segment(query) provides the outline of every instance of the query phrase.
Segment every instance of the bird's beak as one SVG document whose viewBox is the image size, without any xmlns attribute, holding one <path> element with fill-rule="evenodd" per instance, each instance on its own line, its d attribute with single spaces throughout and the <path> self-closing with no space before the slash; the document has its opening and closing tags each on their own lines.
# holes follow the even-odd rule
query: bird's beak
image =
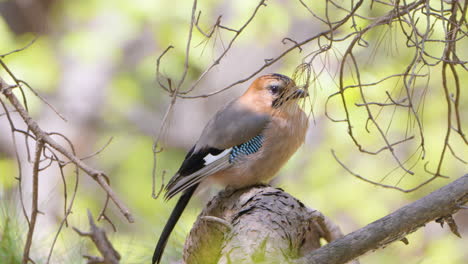
<svg viewBox="0 0 468 264">
<path fill-rule="evenodd" d="M 297 99 L 301 98 L 305 98 L 305 97 L 309 96 L 309 95 L 308 91 L 302 88 L 297 88 L 293 93 L 288 96 L 286 100 Z"/>
<path fill-rule="evenodd" d="M 274 100 L 272 105 L 274 106 L 272 107 L 278 107 L 282 105 L 285 102 L 292 100 L 294 100 L 307 97 L 310 94 L 303 88 L 298 88 L 288 95 L 282 95 L 281 97 Z"/>
<path fill-rule="evenodd" d="M 300 89 L 295 90 L 292 95 L 295 97 L 293 98 L 304 98 L 309 96 L 309 95 L 308 91 L 302 88 L 298 88 Z"/>
</svg>

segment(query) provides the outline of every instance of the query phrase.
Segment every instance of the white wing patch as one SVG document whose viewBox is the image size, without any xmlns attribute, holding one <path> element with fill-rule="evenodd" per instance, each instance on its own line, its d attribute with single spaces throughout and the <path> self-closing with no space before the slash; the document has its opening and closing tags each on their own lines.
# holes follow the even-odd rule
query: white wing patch
<svg viewBox="0 0 468 264">
<path fill-rule="evenodd" d="M 184 191 L 194 185 L 202 181 L 206 177 L 211 175 L 219 171 L 226 169 L 232 165 L 229 161 L 230 149 L 228 149 L 217 155 L 213 156 L 213 159 L 211 159 L 211 163 L 205 166 L 199 170 L 189 175 L 183 176 L 179 178 L 177 182 L 176 182 L 171 186 L 166 194 L 167 199 L 170 199 L 178 193 Z"/>
<path fill-rule="evenodd" d="M 204 159 L 205 163 L 205 166 L 212 163 L 217 160 L 227 155 L 229 155 L 232 148 L 228 148 L 230 149 L 227 149 L 217 155 L 208 154 Z"/>
</svg>

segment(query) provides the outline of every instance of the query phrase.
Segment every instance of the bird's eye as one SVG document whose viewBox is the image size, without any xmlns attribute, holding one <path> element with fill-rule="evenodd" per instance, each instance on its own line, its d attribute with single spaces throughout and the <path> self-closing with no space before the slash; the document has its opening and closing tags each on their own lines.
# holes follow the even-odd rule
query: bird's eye
<svg viewBox="0 0 468 264">
<path fill-rule="evenodd" d="M 269 90 L 270 90 L 272 94 L 276 94 L 280 91 L 280 87 L 277 85 L 271 85 L 270 87 L 269 85 Z"/>
</svg>

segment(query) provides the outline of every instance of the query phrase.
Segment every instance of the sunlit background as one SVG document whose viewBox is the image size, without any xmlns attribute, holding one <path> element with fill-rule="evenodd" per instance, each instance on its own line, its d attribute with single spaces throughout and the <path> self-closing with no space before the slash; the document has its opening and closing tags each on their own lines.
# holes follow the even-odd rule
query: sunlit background
<svg viewBox="0 0 468 264">
<path fill-rule="evenodd" d="M 106 213 L 115 225 L 117 233 L 106 220 L 99 222 L 107 231 L 113 244 L 122 256 L 122 263 L 149 263 L 155 244 L 175 202 L 151 198 L 153 156 L 151 147 L 171 98 L 156 83 L 156 59 L 170 45 L 175 46 L 161 61 L 161 72 L 177 82 L 184 69 L 185 53 L 193 1 L 156 0 L 10 1 L 0 0 L 0 54 L 21 48 L 37 37 L 34 43 L 25 50 L 5 57 L 4 61 L 16 76 L 26 81 L 66 118 L 66 122 L 29 91 L 26 95 L 31 114 L 44 130 L 64 133 L 74 144 L 79 157 L 84 157 L 101 149 L 111 139 L 111 143 L 97 155 L 86 161 L 92 166 L 108 173 L 113 187 L 135 216 L 136 222 L 130 225 L 112 204 Z M 338 54 L 344 53 L 345 43 L 338 43 L 332 51 L 314 62 L 316 69 L 326 68 L 319 82 L 310 87 L 311 98 L 304 107 L 310 114 L 310 125 L 306 142 L 279 174 L 273 184 L 282 188 L 310 207 L 320 210 L 348 233 L 382 217 L 467 173 L 467 166 L 448 153 L 441 172 L 451 179 L 438 179 L 411 194 L 378 187 L 359 180 L 344 170 L 332 156 L 331 149 L 352 170 L 372 180 L 404 188 L 412 188 L 432 176 L 424 171 L 424 164 L 429 160 L 429 169 L 435 172 L 443 142 L 447 115 L 439 68 L 432 69 L 422 107 L 427 152 L 424 160 L 420 160 L 413 169 L 414 175 L 404 174 L 388 151 L 375 156 L 359 152 L 348 135 L 346 123 L 334 123 L 325 116 L 325 102 L 328 96 L 337 91 Z M 221 63 L 217 65 L 190 95 L 198 95 L 218 90 L 248 75 L 293 44 L 289 42 L 281 43 L 284 36 L 299 41 L 327 28 L 312 16 L 298 1 L 268 1 L 241 35 Z M 432 223 L 408 236 L 409 245 L 398 242 L 361 258 L 361 263 L 441 263 L 460 264 L 468 262 L 468 213 L 466 209 L 455 216 L 463 239 L 456 237 L 445 227 Z M 243 92 L 248 86 L 249 81 L 215 96 L 195 99 L 178 99 L 160 142 L 164 150 L 158 157 L 158 185 L 163 170 L 167 171 L 166 180 L 177 170 L 186 152 L 197 139 L 206 123 L 216 110 Z M 20 263 L 27 229 L 19 201 L 16 157 L 8 123 L 4 115 L 0 115 L 0 263 Z M 105 201 L 104 191 L 89 177 L 81 172 L 73 213 L 68 217 L 69 227 L 61 231 L 49 263 L 84 263 L 82 254 L 98 254 L 90 240 L 78 236 L 70 227 L 88 230 L 86 208 L 97 216 Z M 57 167 L 53 166 L 40 174 L 40 214 L 31 254 L 36 263 L 46 263 L 50 248 L 64 215 L 64 186 Z M 362 61 L 361 76 L 369 82 L 403 70 L 411 57 L 398 30 L 383 26 L 381 31 L 368 34 L 369 47 L 359 47 L 357 57 Z M 207 32 L 221 14 L 222 24 L 234 28 L 240 27 L 249 17 L 258 1 L 225 1 L 203 0 L 198 3 L 200 26 Z M 218 31 L 208 40 L 195 30 L 191 46 L 190 67 L 183 89 L 187 89 L 228 45 L 232 32 Z M 166 249 L 164 263 L 174 263 L 182 258 L 184 240 L 196 217 L 210 197 L 220 189 L 213 188 L 193 199 L 176 227 Z M 408 122 L 406 112 L 382 113 L 383 123 L 393 118 L 389 139 L 395 141 L 403 139 L 405 133 L 418 137 L 413 120 Z M 385 145 L 378 135 L 365 132 L 366 115 L 362 107 L 352 107 L 357 136 L 369 150 L 375 151 Z M 295 51 L 261 73 L 275 72 L 291 76 L 306 54 L 318 49 L 316 43 L 307 46 L 303 52 Z M 25 205 L 29 209 L 31 190 L 31 168 L 28 164 L 24 138 L 17 136 L 17 147 L 21 161 Z M 395 149 L 403 160 L 409 158 L 408 168 L 415 164 L 420 154 L 417 141 Z M 368 95 L 375 100 L 402 83 L 397 78 L 368 90 Z M 344 118 L 340 98 L 334 97 L 328 104 L 328 115 L 338 119 Z M 460 138 L 454 137 L 452 146 L 461 158 L 468 158 L 468 150 Z M 380 6 L 363 8 L 362 15 L 376 17 L 389 11 Z M 75 177 L 71 166 L 66 172 L 68 200 L 73 192 Z M 348 93 L 351 104 L 362 102 L 357 89 Z M 306 1 L 320 15 L 324 7 L 320 1 Z M 462 114 L 468 115 L 468 98 L 464 95 L 461 102 Z M 460 73 L 463 89 L 468 76 L 465 71 Z M 436 53 L 444 47 L 435 45 L 429 48 Z M 8 81 L 5 71 L 0 71 L 0 75 Z M 19 116 L 11 114 L 19 124 Z M 348 75 L 347 84 L 354 78 Z"/>
</svg>

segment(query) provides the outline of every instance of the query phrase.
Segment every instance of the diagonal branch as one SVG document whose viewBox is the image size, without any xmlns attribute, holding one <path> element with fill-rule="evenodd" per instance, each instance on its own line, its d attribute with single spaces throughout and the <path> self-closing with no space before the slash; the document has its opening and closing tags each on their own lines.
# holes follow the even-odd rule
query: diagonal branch
<svg viewBox="0 0 468 264">
<path fill-rule="evenodd" d="M 42 130 L 36 122 L 31 118 L 26 110 L 12 91 L 13 87 L 9 86 L 0 76 L 0 92 L 8 99 L 15 109 L 20 115 L 28 127 L 36 136 L 44 141 L 44 143 L 48 145 L 66 157 L 101 185 L 101 186 L 111 198 L 119 209 L 129 222 L 134 222 L 134 219 L 129 210 L 109 185 L 107 175 L 103 172 L 97 170 L 89 166 L 76 156 L 52 139 L 48 133 Z"/>
<path fill-rule="evenodd" d="M 391 214 L 384 217 L 360 229 L 349 234 L 318 249 L 313 251 L 304 257 L 294 263 L 299 264 L 311 263 L 318 264 L 340 264 L 356 258 L 368 252 L 385 246 L 395 241 L 402 240 L 406 235 L 415 231 L 426 224 L 434 220 L 447 218 L 462 208 L 464 204 L 468 202 L 468 173 L 466 175 L 418 200 L 397 210 Z"/>
</svg>

